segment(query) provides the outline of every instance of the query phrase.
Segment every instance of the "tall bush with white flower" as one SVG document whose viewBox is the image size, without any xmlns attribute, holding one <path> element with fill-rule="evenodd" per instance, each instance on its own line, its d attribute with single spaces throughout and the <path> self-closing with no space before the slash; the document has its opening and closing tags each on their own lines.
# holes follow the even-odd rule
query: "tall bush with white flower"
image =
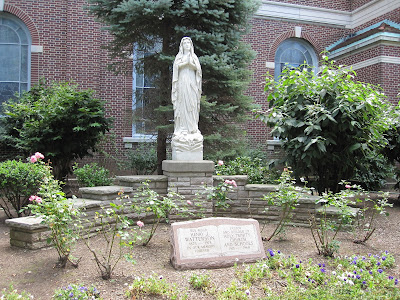
<svg viewBox="0 0 400 300">
<path fill-rule="evenodd" d="M 324 55 L 317 75 L 313 73 L 312 68 L 305 66 L 300 69 L 293 69 L 285 68 L 278 83 L 272 76 L 267 76 L 265 90 L 269 92 L 268 99 L 271 108 L 258 114 L 259 118 L 273 128 L 272 135 L 280 139 L 286 155 L 286 164 L 292 167 L 296 176 L 309 176 L 315 178 L 314 184 L 320 194 L 329 190 L 335 193 L 339 190 L 339 184 L 341 180 L 351 180 L 357 170 L 365 172 L 364 163 L 370 157 L 377 157 L 377 153 L 387 142 L 383 133 L 388 129 L 392 122 L 390 115 L 390 105 L 379 87 L 355 81 L 355 72 L 343 66 L 337 66 Z"/>
</svg>

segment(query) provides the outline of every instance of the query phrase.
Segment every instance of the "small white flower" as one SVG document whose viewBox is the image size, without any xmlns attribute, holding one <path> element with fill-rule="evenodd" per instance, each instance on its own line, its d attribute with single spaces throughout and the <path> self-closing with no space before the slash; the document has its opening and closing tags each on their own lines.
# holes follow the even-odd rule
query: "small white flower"
<svg viewBox="0 0 400 300">
<path fill-rule="evenodd" d="M 354 286 L 354 282 L 352 280 L 348 280 L 347 283 L 352 286 L 353 284 Z"/>
</svg>

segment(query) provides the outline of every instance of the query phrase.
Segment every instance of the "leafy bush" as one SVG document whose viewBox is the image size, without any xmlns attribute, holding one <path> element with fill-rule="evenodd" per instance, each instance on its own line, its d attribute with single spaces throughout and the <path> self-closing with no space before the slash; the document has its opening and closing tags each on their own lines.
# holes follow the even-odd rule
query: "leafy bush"
<svg viewBox="0 0 400 300">
<path fill-rule="evenodd" d="M 391 163 L 389 159 L 382 154 L 376 151 L 367 152 L 365 157 L 360 158 L 360 163 L 356 167 L 355 173 L 351 181 L 356 182 L 366 189 L 370 191 L 377 191 L 381 189 L 386 183 L 388 178 L 393 177 L 394 173 L 395 173 L 393 164 Z"/>
<path fill-rule="evenodd" d="M 100 166 L 96 163 L 92 163 L 82 166 L 84 167 L 79 167 L 76 165 L 74 165 L 73 170 L 74 175 L 77 177 L 78 182 L 81 186 L 88 187 L 103 186 L 107 186 L 112 184 L 112 180 L 109 174 L 109 170 L 105 168 Z"/>
<path fill-rule="evenodd" d="M 173 213 L 176 215 L 194 215 L 194 212 L 189 211 L 188 207 L 194 205 L 189 201 L 184 202 L 184 197 L 177 193 L 170 191 L 166 196 L 161 196 L 149 187 L 149 181 L 146 181 L 139 187 L 131 199 L 131 203 L 132 207 L 137 214 L 146 218 L 149 216 L 152 218 L 150 231 L 142 235 L 143 240 L 142 245 L 146 247 L 154 235 L 161 221 L 169 222 L 170 214 Z M 144 223 L 140 219 L 137 223 L 138 227 L 143 227 Z"/>
<path fill-rule="evenodd" d="M 11 160 L 0 163 L 0 199 L 1 197 L 0 206 L 4 211 L 8 218 L 12 218 L 15 214 L 19 217 L 29 214 L 29 210 L 24 209 L 29 203 L 29 197 L 38 192 L 39 188 L 43 181 L 43 177 L 45 172 L 45 168 L 42 164 L 38 164 L 13 160 Z M 13 207 L 14 211 L 11 211 Z"/>
<path fill-rule="evenodd" d="M 386 158 L 392 163 L 400 163 L 400 106 L 397 106 L 393 111 L 391 122 L 394 125 L 386 131 L 384 135 L 388 143 L 381 151 Z M 400 169 L 397 169 L 396 174 L 397 181 L 396 188 L 399 188 L 400 178 Z"/>
<path fill-rule="evenodd" d="M 252 158 L 248 156 L 242 156 L 230 161 L 224 162 L 220 161 L 220 162 L 216 164 L 215 171 L 217 175 L 248 175 L 248 183 L 254 184 L 257 183 L 261 184 L 266 183 L 276 183 L 276 180 L 279 179 L 279 174 L 276 170 L 270 169 L 267 167 L 261 158 Z"/>
<path fill-rule="evenodd" d="M 275 236 L 285 233 L 285 229 L 287 224 L 292 217 L 292 212 L 296 207 L 301 196 L 302 188 L 296 187 L 295 184 L 295 180 L 291 176 L 292 171 L 287 168 L 285 168 L 280 177 L 278 181 L 279 182 L 277 191 L 264 195 L 263 200 L 267 201 L 268 205 L 277 206 L 281 209 L 278 223 L 275 229 L 272 233 L 267 239 L 268 242 Z M 265 210 L 267 211 L 269 208 L 268 206 Z"/>
<path fill-rule="evenodd" d="M 67 287 L 59 289 L 55 291 L 52 299 L 56 300 L 75 299 L 89 300 L 96 299 L 102 299 L 100 296 L 100 292 L 94 287 L 93 286 L 89 287 L 83 285 L 71 284 L 67 286 Z"/>
<path fill-rule="evenodd" d="M 120 200 L 121 204 L 110 203 L 108 207 L 102 207 L 101 211 L 95 213 L 95 217 L 93 221 L 90 221 L 89 227 L 80 232 L 82 240 L 93 256 L 97 267 L 101 275 L 102 279 L 107 280 L 111 278 L 114 269 L 123 256 L 122 251 L 122 247 L 126 246 L 130 247 L 135 243 L 138 236 L 137 232 L 137 228 L 133 227 L 129 228 L 132 224 L 131 220 L 125 215 L 122 214 L 127 208 L 122 200 L 128 197 L 121 192 L 120 197 L 116 200 Z M 102 238 L 105 244 L 99 247 L 98 243 L 92 244 L 90 239 L 93 235 L 92 231 L 97 236 Z M 133 263 L 132 255 L 125 256 L 129 262 Z M 116 245 L 120 249 L 115 250 Z"/>
<path fill-rule="evenodd" d="M 137 174 L 142 175 L 148 175 L 154 173 L 157 168 L 157 154 L 155 144 L 141 143 L 135 150 L 131 150 L 127 152 L 127 160 L 126 167 Z"/>
<path fill-rule="evenodd" d="M 65 267 L 68 261 L 75 267 L 78 267 L 79 260 L 73 260 L 71 255 L 71 250 L 75 243 L 78 237 L 76 228 L 79 222 L 78 215 L 79 217 L 80 211 L 76 208 L 74 208 L 72 202 L 67 199 L 62 191 L 60 183 L 58 180 L 54 179 L 49 165 L 44 165 L 43 161 L 40 160 L 33 163 L 40 164 L 44 166 L 43 182 L 39 188 L 37 195 L 32 195 L 28 200 L 32 203 L 27 205 L 34 215 L 43 219 L 43 223 L 49 227 L 51 231 L 51 236 L 47 239 L 47 243 L 52 245 L 57 251 L 59 256 L 59 260 L 57 266 L 61 268 Z"/>
<path fill-rule="evenodd" d="M 313 238 L 319 254 L 329 257 L 333 257 L 336 252 L 338 252 L 339 247 L 339 243 L 336 238 L 339 231 L 347 225 L 351 224 L 356 216 L 354 210 L 353 212 L 349 204 L 353 203 L 350 198 L 356 195 L 355 191 L 351 191 L 351 185 L 346 184 L 344 189 L 337 193 L 328 192 L 323 194 L 316 202 L 316 204 L 322 204 L 320 212 L 321 216 L 318 220 L 315 215 L 315 214 L 310 217 L 310 227 Z M 337 209 L 337 217 L 328 216 L 328 210 L 331 206 Z"/>
<path fill-rule="evenodd" d="M 213 203 L 213 211 L 214 215 L 229 208 L 231 205 L 232 200 L 229 197 L 229 193 L 234 192 L 234 187 L 237 188 L 236 180 L 225 179 L 227 180 L 223 180 L 215 186 L 210 186 L 204 185 L 203 189 L 196 193 L 196 200 L 200 200 L 205 196 L 207 200 Z"/>
<path fill-rule="evenodd" d="M 0 124 L 3 128 L 2 142 L 12 149 L 22 152 L 26 155 L 36 150 L 41 152 L 53 162 L 53 172 L 57 180 L 64 180 L 66 175 L 71 172 L 71 162 L 76 159 L 85 157 L 96 150 L 96 144 L 104 133 L 109 130 L 111 120 L 105 116 L 104 102 L 93 97 L 94 92 L 90 90 L 79 90 L 78 86 L 65 83 L 53 83 L 47 86 L 42 83 L 31 88 L 30 92 L 24 92 L 16 99 L 11 99 L 3 104 L 3 116 L 0 120 Z"/>
<path fill-rule="evenodd" d="M 268 111 L 257 115 L 269 126 L 273 127 L 272 134 L 282 140 L 282 146 L 286 153 L 287 165 L 293 167 L 296 177 L 305 176 L 316 176 L 318 193 L 322 193 L 328 189 L 334 192 L 338 191 L 338 183 L 342 180 L 351 180 L 355 169 L 362 163 L 362 159 L 370 153 L 382 148 L 386 144 L 383 134 L 390 124 L 388 116 L 390 104 L 385 101 L 385 96 L 379 91 L 378 87 L 354 81 L 355 72 L 340 66 L 335 66 L 334 62 L 324 55 L 318 75 L 314 75 L 311 68 L 306 66 L 302 69 L 285 69 L 277 84 L 272 76 L 267 76 L 265 90 L 271 92 L 268 97 L 271 107 Z"/>
</svg>

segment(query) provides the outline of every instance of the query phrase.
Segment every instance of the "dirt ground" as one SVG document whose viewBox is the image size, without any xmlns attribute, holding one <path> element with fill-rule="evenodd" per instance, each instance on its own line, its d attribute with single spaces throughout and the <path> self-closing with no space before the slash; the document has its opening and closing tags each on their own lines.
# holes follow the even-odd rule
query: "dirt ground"
<svg viewBox="0 0 400 300">
<path fill-rule="evenodd" d="M 193 273 L 199 274 L 208 273 L 218 288 L 227 287 L 235 276 L 234 267 L 220 269 L 175 271 L 169 263 L 170 247 L 168 225 L 161 225 L 153 239 L 147 247 L 137 246 L 133 253 L 136 262 L 134 266 L 123 259 L 118 263 L 111 280 L 102 280 L 98 272 L 92 256 L 82 242 L 78 243 L 73 255 L 82 258 L 77 269 L 69 265 L 64 269 L 54 268 L 57 258 L 56 250 L 52 248 L 37 250 L 26 250 L 9 246 L 9 229 L 4 223 L 4 216 L 0 221 L 0 290 L 11 284 L 19 290 L 24 290 L 32 294 L 35 299 L 51 299 L 55 290 L 72 283 L 83 284 L 87 286 L 94 285 L 99 289 L 103 298 L 112 300 L 127 299 L 124 294 L 129 285 L 136 276 L 143 277 L 155 274 L 163 276 L 164 280 L 176 284 L 183 290 L 188 289 L 189 299 L 214 299 L 202 293 L 189 288 L 188 280 Z M 400 203 L 394 203 L 394 207 L 389 209 L 389 217 L 380 216 L 377 229 L 369 241 L 364 245 L 352 243 L 352 235 L 339 233 L 340 247 L 339 255 L 365 255 L 369 253 L 377 254 L 387 250 L 394 255 L 398 264 L 392 272 L 394 276 L 400 276 Z M 323 262 L 323 258 L 318 255 L 309 229 L 300 227 L 289 227 L 285 239 L 276 239 L 270 242 L 264 241 L 264 247 L 282 251 L 285 255 L 294 255 L 302 259 L 312 258 L 316 263 Z M 274 228 L 272 224 L 265 227 L 262 236 L 266 236 L 271 233 Z M 101 242 L 92 241 L 100 246 Z"/>
</svg>

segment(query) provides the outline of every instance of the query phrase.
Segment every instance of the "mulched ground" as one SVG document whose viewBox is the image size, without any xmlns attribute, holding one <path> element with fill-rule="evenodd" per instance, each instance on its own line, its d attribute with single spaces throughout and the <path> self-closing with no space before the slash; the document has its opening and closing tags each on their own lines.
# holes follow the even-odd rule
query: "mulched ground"
<svg viewBox="0 0 400 300">
<path fill-rule="evenodd" d="M 133 265 L 122 259 L 116 267 L 111 280 L 105 281 L 101 279 L 92 256 L 83 243 L 79 242 L 73 255 L 82 259 L 77 269 L 70 266 L 64 269 L 54 268 L 57 258 L 56 249 L 27 250 L 11 247 L 9 243 L 9 229 L 4 223 L 5 217 L 0 215 L 0 290 L 12 283 L 19 290 L 24 290 L 34 295 L 35 299 L 51 299 L 55 289 L 66 286 L 71 283 L 89 285 L 94 284 L 101 292 L 102 298 L 112 300 L 125 299 L 124 294 L 132 280 L 137 276 L 143 277 L 155 274 L 162 275 L 164 279 L 176 284 L 183 290 L 188 289 L 189 299 L 215 299 L 210 296 L 189 288 L 188 280 L 193 273 L 200 274 L 205 273 L 210 274 L 212 280 L 218 288 L 226 288 L 235 277 L 234 267 L 220 269 L 176 271 L 169 263 L 170 250 L 169 233 L 169 226 L 165 224 L 161 225 L 153 239 L 147 247 L 137 246 L 132 253 L 137 263 Z M 390 217 L 379 216 L 377 229 L 372 237 L 365 245 L 353 243 L 351 234 L 339 233 L 340 249 L 339 255 L 365 255 L 369 253 L 377 254 L 387 250 L 394 255 L 399 265 L 400 259 L 400 204 L 395 202 L 394 207 L 389 209 Z M 281 251 L 285 254 L 298 256 L 299 260 L 311 258 L 317 263 L 325 260 L 318 255 L 309 229 L 301 227 L 289 227 L 287 231 L 286 237 L 282 239 L 275 239 L 270 242 L 264 241 L 264 246 L 266 250 L 270 248 Z M 262 236 L 268 236 L 275 227 L 271 224 L 267 224 L 263 232 Z M 398 264 L 392 271 L 394 276 L 400 276 L 400 270 Z M 92 240 L 93 244 L 102 247 L 102 240 Z M 251 294 L 261 296 L 261 290 L 255 290 Z M 156 299 L 151 297 L 147 299 Z"/>
</svg>

